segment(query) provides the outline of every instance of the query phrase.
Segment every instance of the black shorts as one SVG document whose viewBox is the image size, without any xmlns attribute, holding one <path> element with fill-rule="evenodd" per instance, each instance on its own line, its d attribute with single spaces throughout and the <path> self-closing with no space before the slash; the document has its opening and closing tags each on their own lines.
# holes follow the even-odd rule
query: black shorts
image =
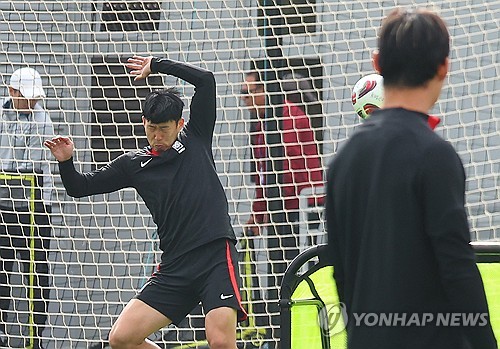
<svg viewBox="0 0 500 349">
<path fill-rule="evenodd" d="M 196 306 L 201 301 L 205 314 L 213 309 L 221 307 L 229 307 L 237 310 L 237 321 L 244 321 L 247 316 L 241 302 L 240 287 L 241 283 L 238 268 L 238 255 L 233 242 L 225 239 L 219 239 L 190 251 L 172 261 L 167 264 L 160 264 L 157 269 L 135 297 L 157 310 L 170 319 L 177 326 Z"/>
</svg>

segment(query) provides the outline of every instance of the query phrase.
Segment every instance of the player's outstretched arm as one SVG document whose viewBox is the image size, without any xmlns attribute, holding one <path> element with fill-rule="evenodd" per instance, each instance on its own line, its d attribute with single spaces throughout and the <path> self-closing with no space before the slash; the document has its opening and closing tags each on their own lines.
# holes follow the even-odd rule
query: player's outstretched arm
<svg viewBox="0 0 500 349">
<path fill-rule="evenodd" d="M 69 196 L 76 197 L 81 197 L 112 192 L 123 188 L 129 186 L 124 169 L 124 160 L 126 155 L 123 155 L 113 161 L 109 164 L 97 170 L 86 173 L 81 173 L 76 170 L 73 163 L 74 144 L 69 137 L 58 136 L 44 142 L 44 144 L 52 153 L 59 163 L 59 172 L 64 186 Z"/>
<path fill-rule="evenodd" d="M 177 77 L 197 87 L 201 87 L 204 85 L 211 85 L 213 78 L 213 73 L 208 70 L 195 66 L 191 64 L 167 59 L 150 56 L 133 56 L 132 58 L 128 58 L 125 66 L 130 70 L 130 74 L 135 76 L 134 81 L 140 80 L 146 78 L 152 73 L 159 72 Z"/>
<path fill-rule="evenodd" d="M 139 80 L 147 77 L 152 73 L 162 73 L 177 77 L 191 84 L 195 87 L 195 93 L 191 101 L 190 110 L 189 129 L 196 134 L 205 140 L 207 144 L 211 144 L 216 117 L 216 85 L 214 76 L 212 72 L 206 69 L 187 63 L 168 59 L 149 56 L 134 56 L 129 58 L 125 66 L 130 70 L 130 74 L 135 76 L 135 80 Z"/>
</svg>

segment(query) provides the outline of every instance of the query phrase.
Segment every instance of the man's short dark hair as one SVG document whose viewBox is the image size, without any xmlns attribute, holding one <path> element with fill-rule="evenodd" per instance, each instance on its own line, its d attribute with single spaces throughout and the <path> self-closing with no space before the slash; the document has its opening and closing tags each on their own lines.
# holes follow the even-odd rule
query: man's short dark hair
<svg viewBox="0 0 500 349">
<path fill-rule="evenodd" d="M 143 107 L 143 116 L 149 121 L 156 124 L 171 121 L 178 122 L 181 118 L 184 105 L 180 97 L 180 92 L 175 88 L 168 88 L 168 89 L 153 91 L 147 95 Z"/>
<path fill-rule="evenodd" d="M 384 79 L 384 86 L 415 87 L 421 86 L 434 77 L 437 72 L 438 67 L 444 63 L 450 52 L 450 37 L 444 21 L 436 14 L 424 9 L 419 9 L 412 11 L 408 11 L 401 9 L 396 9 L 391 12 L 384 21 L 380 30 L 378 39 L 379 57 L 379 66 L 380 72 Z"/>
</svg>

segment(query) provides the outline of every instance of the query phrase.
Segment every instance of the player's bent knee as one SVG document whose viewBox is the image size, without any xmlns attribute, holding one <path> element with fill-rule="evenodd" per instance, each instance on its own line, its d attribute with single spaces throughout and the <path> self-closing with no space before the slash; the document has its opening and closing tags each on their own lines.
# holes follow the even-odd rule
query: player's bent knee
<svg viewBox="0 0 500 349">
<path fill-rule="evenodd" d="M 137 344 L 137 338 L 133 338 L 130 334 L 131 333 L 124 333 L 124 331 L 117 330 L 113 327 L 108 337 L 109 344 L 112 349 L 122 349 L 133 348 L 135 344 L 136 346 Z"/>
<path fill-rule="evenodd" d="M 211 349 L 236 349 L 236 310 L 228 307 L 223 307 L 221 308 L 217 308 L 209 311 L 206 317 L 206 332 L 207 340 Z"/>
<path fill-rule="evenodd" d="M 236 349 L 236 335 L 235 331 L 229 328 L 215 328 L 217 329 L 212 328 L 206 333 L 208 344 L 211 349 Z"/>
<path fill-rule="evenodd" d="M 208 344 L 211 349 L 236 349 L 236 330 L 230 327 L 228 328 L 219 328 L 215 329 L 213 328 L 209 331 L 206 332 Z"/>
<path fill-rule="evenodd" d="M 108 342 L 109 340 L 109 344 L 112 349 L 119 349 L 124 348 L 123 340 L 120 338 L 119 334 L 118 334 L 112 329 L 109 335 Z"/>
<path fill-rule="evenodd" d="M 210 338 L 207 338 L 208 343 L 210 348 L 213 349 L 235 349 L 236 347 L 236 341 L 229 337 L 222 335 L 223 336 L 219 336 L 221 335 Z"/>
</svg>

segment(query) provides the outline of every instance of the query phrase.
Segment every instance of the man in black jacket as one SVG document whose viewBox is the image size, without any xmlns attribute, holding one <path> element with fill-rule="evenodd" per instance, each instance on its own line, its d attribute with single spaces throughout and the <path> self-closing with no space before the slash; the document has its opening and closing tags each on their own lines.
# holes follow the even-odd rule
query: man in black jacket
<svg viewBox="0 0 500 349">
<path fill-rule="evenodd" d="M 158 228 L 162 258 L 157 270 L 135 297 L 126 306 L 113 326 L 109 336 L 111 348 L 160 348 L 146 337 L 171 323 L 178 324 L 201 300 L 206 315 L 205 322 L 206 337 L 211 348 L 236 349 L 236 322 L 247 318 L 241 302 L 235 243 L 236 239 L 229 219 L 227 198 L 216 172 L 211 146 L 216 117 L 216 89 L 215 78 L 211 72 L 188 64 L 165 59 L 135 56 L 129 59 L 126 65 L 137 80 L 145 78 L 151 73 L 159 72 L 175 76 L 195 85 L 195 92 L 190 107 L 190 121 L 184 125 L 184 120 L 181 116 L 184 105 L 176 90 L 154 91 L 147 96 L 143 108 L 143 122 L 149 146 L 143 149 L 123 154 L 102 168 L 92 172 L 83 174 L 76 171 L 72 161 L 73 144 L 69 138 L 57 137 L 45 143 L 59 162 L 60 175 L 69 196 L 80 197 L 110 192 L 129 187 L 136 189 L 149 209 Z"/>
<path fill-rule="evenodd" d="M 497 347 L 490 323 L 484 288 L 475 261 L 464 204 L 465 176 L 462 163 L 451 145 L 434 133 L 428 123 L 428 113 L 439 97 L 449 66 L 449 35 L 443 20 L 435 14 L 426 10 L 407 11 L 396 9 L 385 19 L 379 33 L 378 50 L 373 57 L 374 67 L 384 78 L 385 101 L 382 109 L 374 112 L 358 129 L 333 159 L 328 175 L 326 213 L 330 254 L 340 299 L 347 312 L 348 349 L 393 348 L 454 348 L 492 349 Z"/>
</svg>

